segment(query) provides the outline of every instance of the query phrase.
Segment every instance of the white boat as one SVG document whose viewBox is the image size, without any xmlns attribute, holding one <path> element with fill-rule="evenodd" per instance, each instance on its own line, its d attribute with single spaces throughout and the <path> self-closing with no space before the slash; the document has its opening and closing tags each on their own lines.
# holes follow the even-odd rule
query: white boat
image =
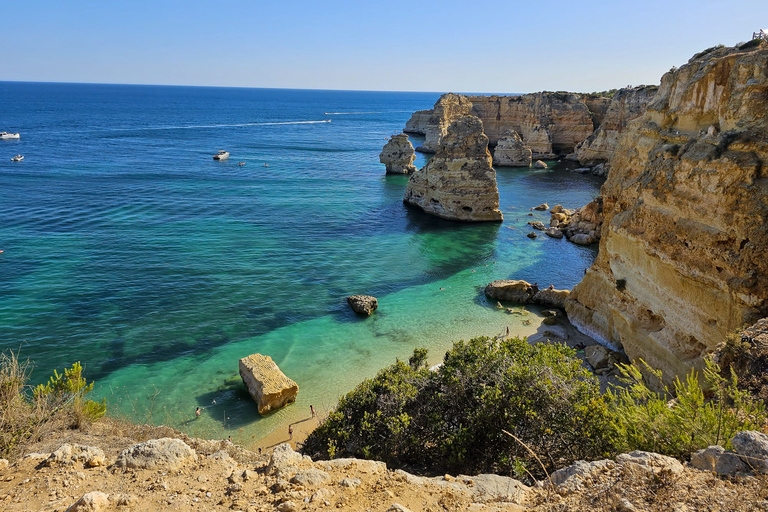
<svg viewBox="0 0 768 512">
<path fill-rule="evenodd" d="M 20 134 L 16 133 L 0 132 L 0 140 L 16 139 L 20 139 Z"/>
<path fill-rule="evenodd" d="M 13 157 L 12 156 L 11 161 L 18 162 L 22 161 L 24 158 L 24 156 L 22 155 L 17 155 Z"/>
<path fill-rule="evenodd" d="M 223 151 L 220 151 L 215 155 L 213 157 L 214 160 L 224 160 L 229 158 L 230 154 L 229 152 L 225 151 L 221 150 Z"/>
</svg>

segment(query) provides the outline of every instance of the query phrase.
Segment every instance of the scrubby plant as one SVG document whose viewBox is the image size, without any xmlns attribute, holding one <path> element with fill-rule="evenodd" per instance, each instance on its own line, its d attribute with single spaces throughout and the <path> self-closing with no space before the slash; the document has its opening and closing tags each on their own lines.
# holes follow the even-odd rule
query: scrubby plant
<svg viewBox="0 0 768 512">
<path fill-rule="evenodd" d="M 580 363 L 573 350 L 558 344 L 529 345 L 525 339 L 493 339 L 481 337 L 456 343 L 437 370 L 432 372 L 425 368 L 426 352 L 417 348 L 408 364 L 398 361 L 345 396 L 323 424 L 311 434 L 304 447 L 305 452 L 316 456 L 353 455 L 385 460 L 395 465 L 414 464 L 436 471 L 474 472 L 493 471 L 524 478 L 529 475 L 544 477 L 542 468 L 524 445 L 531 447 L 548 472 L 576 460 L 603 457 L 614 453 L 618 439 L 606 396 L 601 395 L 597 381 Z M 518 440 L 506 434 L 505 430 L 513 434 Z"/>
<path fill-rule="evenodd" d="M 698 372 L 691 370 L 684 380 L 676 379 L 672 390 L 665 386 L 663 393 L 652 391 L 647 384 L 643 371 L 660 381 L 663 375 L 640 359 L 635 365 L 620 365 L 622 386 L 611 391 L 613 408 L 617 423 L 629 449 L 638 449 L 656 452 L 685 459 L 694 451 L 713 445 L 721 445 L 729 449 L 730 438 L 738 431 L 760 428 L 766 418 L 765 408 L 762 401 L 739 389 L 736 374 L 732 372 L 729 378 L 723 377 L 717 364 L 706 358 L 703 386 L 700 382 Z"/>
<path fill-rule="evenodd" d="M 79 362 L 74 364 L 60 375 L 55 369 L 54 374 L 46 384 L 38 386 L 31 390 L 28 384 L 30 369 L 29 361 L 20 362 L 16 353 L 10 351 L 0 355 L 0 456 L 7 457 L 11 455 L 26 442 L 38 438 L 55 425 L 70 427 L 78 427 L 104 416 L 106 409 L 105 399 L 98 402 L 86 399 L 85 395 L 93 389 L 93 383 L 88 384 L 82 375 L 82 368 Z"/>
</svg>

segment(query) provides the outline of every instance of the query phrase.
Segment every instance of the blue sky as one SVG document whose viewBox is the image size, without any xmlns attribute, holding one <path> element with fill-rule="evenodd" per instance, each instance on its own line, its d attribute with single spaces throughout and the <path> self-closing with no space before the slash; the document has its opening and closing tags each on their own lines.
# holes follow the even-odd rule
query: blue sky
<svg viewBox="0 0 768 512">
<path fill-rule="evenodd" d="M 374 2 L 325 0 L 261 1 L 134 0 L 129 2 L 20 0 L 1 4 L 3 50 L 0 54 L 0 80 L 336 89 L 521 93 L 548 90 L 592 91 L 642 84 L 656 84 L 664 72 L 687 61 L 694 53 L 720 43 L 730 45 L 750 39 L 753 31 L 768 27 L 768 0 L 738 2 L 654 0 L 623 2 L 533 0 L 529 2 L 475 0 L 471 1 L 394 0 Z"/>
</svg>

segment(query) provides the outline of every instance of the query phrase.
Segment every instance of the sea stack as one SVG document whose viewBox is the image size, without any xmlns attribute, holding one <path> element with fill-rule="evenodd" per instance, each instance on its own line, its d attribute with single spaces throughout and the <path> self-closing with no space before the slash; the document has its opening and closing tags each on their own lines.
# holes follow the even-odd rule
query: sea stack
<svg viewBox="0 0 768 512">
<path fill-rule="evenodd" d="M 614 348 L 623 348 L 630 359 L 641 358 L 664 373 L 666 382 L 703 365 L 703 356 L 738 329 L 768 315 L 768 200 L 768 143 L 768 44 L 756 40 L 734 48 L 712 48 L 693 57 L 687 64 L 664 75 L 658 92 L 641 117 L 629 124 L 620 139 L 611 162 L 611 171 L 602 189 L 604 221 L 597 259 L 567 300 L 568 317 L 581 331 Z"/>
<path fill-rule="evenodd" d="M 416 172 L 417 168 L 413 164 L 415 157 L 414 149 L 406 134 L 403 133 L 392 136 L 384 147 L 379 157 L 381 163 L 385 164 L 387 174 L 410 174 Z"/>
<path fill-rule="evenodd" d="M 427 165 L 412 175 L 407 186 L 403 202 L 420 207 L 427 213 L 451 220 L 468 221 L 503 221 L 503 216 L 499 208 L 499 197 L 495 171 L 491 165 L 491 156 L 488 150 L 488 139 L 483 132 L 482 122 L 475 116 L 463 116 L 452 123 L 441 140 L 436 153 L 430 160 Z"/>
<path fill-rule="evenodd" d="M 525 144 L 519 134 L 513 130 L 508 130 L 499 140 L 493 154 L 493 161 L 494 165 L 520 167 L 530 167 L 532 162 L 532 149 L 526 144 Z"/>
</svg>

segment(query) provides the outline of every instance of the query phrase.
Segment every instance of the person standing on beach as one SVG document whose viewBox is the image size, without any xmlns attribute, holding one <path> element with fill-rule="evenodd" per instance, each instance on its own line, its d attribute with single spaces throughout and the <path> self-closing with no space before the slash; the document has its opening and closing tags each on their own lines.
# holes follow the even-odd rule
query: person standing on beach
<svg viewBox="0 0 768 512">
<path fill-rule="evenodd" d="M 290 439 L 292 439 L 293 432 L 293 428 L 292 425 L 289 425 L 289 430 L 288 428 L 289 434 Z"/>
<path fill-rule="evenodd" d="M 313 419 L 316 415 L 315 409 L 314 409 L 313 405 L 310 405 L 311 417 L 313 417 Z"/>
</svg>

